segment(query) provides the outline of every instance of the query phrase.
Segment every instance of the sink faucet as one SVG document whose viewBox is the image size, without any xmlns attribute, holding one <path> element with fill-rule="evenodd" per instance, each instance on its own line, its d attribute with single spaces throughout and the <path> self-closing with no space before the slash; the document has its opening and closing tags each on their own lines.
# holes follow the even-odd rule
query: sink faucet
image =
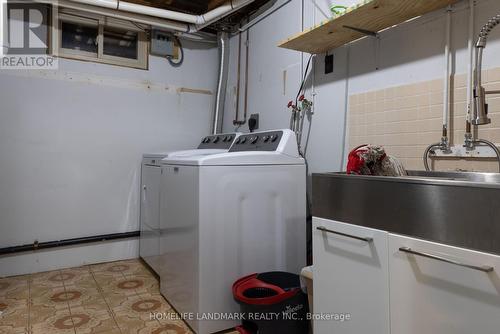
<svg viewBox="0 0 500 334">
<path fill-rule="evenodd" d="M 471 125 L 482 125 L 491 123 L 491 120 L 488 116 L 488 105 L 486 102 L 486 95 L 491 94 L 500 94 L 500 90 L 496 90 L 486 91 L 482 84 L 482 63 L 483 53 L 487 43 L 488 36 L 493 29 L 500 24 L 500 13 L 489 20 L 482 28 L 479 34 L 479 37 L 475 46 L 475 60 L 473 84 L 472 114 L 469 120 L 466 121 L 466 130 L 464 147 L 468 150 L 473 150 L 479 145 L 489 146 L 496 154 L 500 173 L 500 149 L 493 143 L 487 140 L 481 139 L 474 139 L 472 133 Z M 428 161 L 429 155 L 435 152 L 435 149 L 439 149 L 445 152 L 450 152 L 450 148 L 448 143 L 446 133 L 446 129 L 443 129 L 443 137 L 441 142 L 429 145 L 426 149 L 423 156 L 424 167 L 427 171 L 431 170 Z"/>
<path fill-rule="evenodd" d="M 472 125 L 482 125 L 491 123 L 491 120 L 488 116 L 488 106 L 486 102 L 486 94 L 500 94 L 500 90 L 494 91 L 486 91 L 482 84 L 482 61 L 484 49 L 485 49 L 488 37 L 493 28 L 500 24 L 500 14 L 498 14 L 487 22 L 480 31 L 478 40 L 476 44 L 474 76 L 473 101 L 473 107 L 472 109 L 473 113 L 471 121 Z"/>
</svg>

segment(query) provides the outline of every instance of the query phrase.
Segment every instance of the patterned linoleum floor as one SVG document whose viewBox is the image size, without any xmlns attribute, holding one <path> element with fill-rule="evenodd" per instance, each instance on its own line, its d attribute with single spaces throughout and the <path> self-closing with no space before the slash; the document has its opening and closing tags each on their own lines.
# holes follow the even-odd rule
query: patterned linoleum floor
<svg viewBox="0 0 500 334">
<path fill-rule="evenodd" d="M 85 266 L 81 267 L 0 279 L 0 334 L 19 333 L 47 334 L 120 333 L 141 333 L 186 334 L 191 332 L 184 322 L 175 318 L 158 320 L 150 318 L 151 312 L 176 313 L 160 294 L 158 280 L 141 261 L 137 259 Z"/>
</svg>

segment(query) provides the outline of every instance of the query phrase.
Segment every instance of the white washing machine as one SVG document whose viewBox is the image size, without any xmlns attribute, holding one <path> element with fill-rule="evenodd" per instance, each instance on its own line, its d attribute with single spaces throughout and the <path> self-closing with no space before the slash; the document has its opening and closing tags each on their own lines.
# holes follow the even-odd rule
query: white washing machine
<svg viewBox="0 0 500 334">
<path fill-rule="evenodd" d="M 160 222 L 160 197 L 161 168 L 160 163 L 161 159 L 168 157 L 185 157 L 195 155 L 206 155 L 227 152 L 234 140 L 240 133 L 229 133 L 203 137 L 197 149 L 157 153 L 151 153 L 143 155 L 141 170 L 140 228 L 141 232 L 139 249 L 141 258 L 157 273 L 160 274 L 160 239 L 161 235 Z"/>
<path fill-rule="evenodd" d="M 206 156 L 168 157 L 162 160 L 162 192 L 160 225 L 163 232 L 160 246 L 161 258 L 161 292 L 177 311 L 187 315 L 186 320 L 198 334 L 207 334 L 231 328 L 239 323 L 235 320 L 207 320 L 213 317 L 240 311 L 232 296 L 231 286 L 239 278 L 249 274 L 277 270 L 298 273 L 306 264 L 306 170 L 304 160 L 299 156 L 295 134 L 288 129 L 242 135 L 236 139 L 229 152 Z"/>
</svg>

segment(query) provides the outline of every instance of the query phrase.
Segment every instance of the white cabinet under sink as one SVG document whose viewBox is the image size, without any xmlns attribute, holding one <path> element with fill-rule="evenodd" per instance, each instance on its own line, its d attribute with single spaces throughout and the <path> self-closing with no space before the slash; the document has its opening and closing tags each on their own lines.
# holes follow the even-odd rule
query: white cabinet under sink
<svg viewBox="0 0 500 334">
<path fill-rule="evenodd" d="M 391 334 L 417 334 L 428 333 L 451 334 L 500 334 L 500 256 L 493 255 L 392 234 L 389 237 L 389 246 Z M 494 268 L 498 271 L 488 272 L 488 267 Z M 456 263 L 446 263 L 447 259 Z M 461 264 L 472 266 L 466 268 Z"/>
<path fill-rule="evenodd" d="M 314 290 L 314 311 L 316 315 L 339 313 L 350 313 L 351 319 L 345 322 L 318 320 L 314 321 L 315 334 L 349 334 L 353 333 L 396 334 L 500 334 L 500 256 L 449 246 L 372 229 L 314 217 L 313 222 Z"/>
<path fill-rule="evenodd" d="M 387 240 L 389 233 L 319 218 L 313 218 L 314 295 L 314 311 L 316 315 L 350 314 L 350 320 L 344 321 L 318 319 L 314 321 L 314 333 L 334 334 L 341 333 L 358 334 L 362 333 L 385 334 L 389 332 L 389 290 Z"/>
</svg>

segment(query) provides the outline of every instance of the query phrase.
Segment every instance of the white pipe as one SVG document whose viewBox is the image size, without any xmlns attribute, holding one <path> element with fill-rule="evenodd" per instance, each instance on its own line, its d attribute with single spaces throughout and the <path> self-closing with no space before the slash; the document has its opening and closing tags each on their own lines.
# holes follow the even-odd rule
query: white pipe
<svg viewBox="0 0 500 334">
<path fill-rule="evenodd" d="M 78 2 L 78 3 L 95 6 L 113 9 L 117 9 L 117 5 L 118 6 L 117 0 L 81 0 L 76 2 Z"/>
<path fill-rule="evenodd" d="M 200 18 L 198 22 L 194 22 L 194 23 L 199 24 L 203 24 L 209 21 L 211 21 L 220 17 L 224 15 L 233 9 L 231 2 L 225 2 L 227 3 L 220 5 L 222 6 L 217 7 L 210 11 L 200 16 Z"/>
<path fill-rule="evenodd" d="M 192 15 L 151 7 L 133 4 L 116 0 L 34 0 L 40 3 L 49 3 L 53 5 L 84 11 L 91 13 L 100 14 L 119 19 L 128 20 L 169 30 L 191 33 L 195 33 L 226 16 L 253 2 L 255 0 L 231 0 L 207 13 L 202 15 Z"/>
<path fill-rule="evenodd" d="M 164 9 L 136 4 L 118 0 L 69 0 L 72 2 L 85 4 L 100 7 L 122 11 L 180 22 L 187 23 L 189 24 L 188 32 L 196 32 L 224 17 L 255 1 L 253 0 L 229 0 L 222 5 L 202 15 L 192 15 Z"/>
<path fill-rule="evenodd" d="M 200 16 L 196 15 L 187 14 L 179 12 L 168 10 L 147 6 L 121 1 L 113 0 L 116 2 L 115 9 L 123 11 L 146 15 L 163 18 L 165 19 L 178 21 L 187 23 L 196 24 L 200 23 Z M 93 0 L 97 3 L 104 1 L 113 1 L 111 0 Z M 78 2 L 82 0 L 71 0 Z M 90 1 L 88 0 L 83 0 L 84 1 Z"/>
<path fill-rule="evenodd" d="M 35 0 L 38 2 L 51 4 L 71 9 L 79 10 L 91 13 L 103 15 L 119 19 L 150 25 L 168 30 L 187 32 L 189 31 L 189 25 L 184 23 L 177 22 L 138 14 L 128 13 L 106 8 L 87 5 L 73 1 L 61 0 Z"/>
<path fill-rule="evenodd" d="M 444 85 L 443 116 L 443 128 L 447 130 L 448 128 L 449 111 L 450 107 L 451 93 L 450 85 L 451 63 L 450 47 L 451 43 L 451 7 L 448 7 L 446 17 L 446 35 L 445 56 L 445 60 L 446 64 Z"/>
<path fill-rule="evenodd" d="M 220 7 L 224 6 L 225 10 L 223 13 L 219 13 L 219 16 L 214 16 L 211 12 L 217 11 L 217 7 L 211 11 L 207 13 L 202 15 L 205 21 L 203 24 L 191 25 L 191 29 L 190 32 L 196 32 L 229 15 L 237 11 L 247 5 L 255 1 L 256 0 L 232 0 L 232 1 L 227 2 L 231 4 L 231 9 L 228 8 L 228 6 L 223 5 Z"/>
<path fill-rule="evenodd" d="M 229 66 L 229 34 L 226 32 L 218 32 L 219 55 L 220 59 L 219 66 L 219 70 L 217 86 L 216 99 L 214 109 L 212 134 L 222 133 L 223 118 L 224 114 L 224 107 L 227 85 Z"/>
<path fill-rule="evenodd" d="M 474 36 L 475 14 L 475 9 L 474 0 L 469 0 L 469 26 L 468 49 L 469 55 L 467 83 L 467 98 L 466 119 L 469 123 L 471 120 L 471 111 L 473 100 L 472 102 L 473 96 L 473 79 L 474 57 L 474 42 L 475 34 Z"/>
</svg>

